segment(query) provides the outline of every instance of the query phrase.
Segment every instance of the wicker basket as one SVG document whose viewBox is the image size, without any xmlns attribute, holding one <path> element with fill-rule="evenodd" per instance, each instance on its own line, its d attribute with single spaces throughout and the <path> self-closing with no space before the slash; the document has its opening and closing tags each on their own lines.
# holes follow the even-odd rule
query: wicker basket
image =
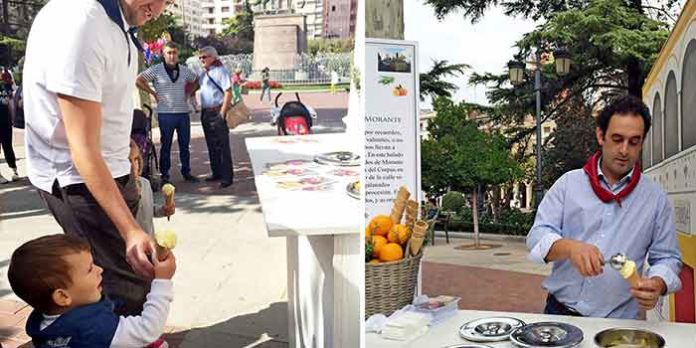
<svg viewBox="0 0 696 348">
<path fill-rule="evenodd" d="M 365 312 L 366 318 L 374 314 L 379 313 L 389 316 L 395 311 L 404 307 L 404 306 L 412 303 L 414 297 L 418 273 L 422 256 L 422 250 L 417 256 L 403 259 L 398 261 L 378 264 L 365 264 L 365 297 L 366 301 Z"/>
</svg>

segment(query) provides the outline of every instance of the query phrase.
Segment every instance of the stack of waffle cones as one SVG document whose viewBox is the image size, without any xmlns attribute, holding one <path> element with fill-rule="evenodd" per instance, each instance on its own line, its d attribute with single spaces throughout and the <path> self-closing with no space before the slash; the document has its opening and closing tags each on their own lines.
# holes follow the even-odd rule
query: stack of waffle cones
<svg viewBox="0 0 696 348">
<path fill-rule="evenodd" d="M 419 203 L 414 200 L 409 200 L 407 203 L 405 219 L 405 221 L 404 225 L 405 225 L 411 229 L 415 228 L 414 227 L 415 222 L 418 217 L 418 208 L 419 208 L 418 204 Z"/>
<path fill-rule="evenodd" d="M 402 219 L 403 213 L 406 208 L 408 201 L 409 196 L 410 198 L 410 193 L 403 185 L 399 190 L 396 198 L 394 202 L 390 216 L 393 224 L 400 224 Z"/>
<path fill-rule="evenodd" d="M 424 242 L 426 233 L 428 229 L 428 223 L 422 220 L 417 220 L 414 225 L 412 234 L 409 242 L 411 255 L 413 256 L 417 255 L 421 248 Z"/>
</svg>

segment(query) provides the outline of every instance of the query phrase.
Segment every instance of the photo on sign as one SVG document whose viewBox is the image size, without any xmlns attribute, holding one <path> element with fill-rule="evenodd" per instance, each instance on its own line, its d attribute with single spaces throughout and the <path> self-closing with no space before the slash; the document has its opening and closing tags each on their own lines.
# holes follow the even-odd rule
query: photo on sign
<svg viewBox="0 0 696 348">
<path fill-rule="evenodd" d="M 413 59 L 412 51 L 406 47 L 390 47 L 388 48 L 380 48 L 377 53 L 378 57 L 378 72 L 410 73 Z"/>
</svg>

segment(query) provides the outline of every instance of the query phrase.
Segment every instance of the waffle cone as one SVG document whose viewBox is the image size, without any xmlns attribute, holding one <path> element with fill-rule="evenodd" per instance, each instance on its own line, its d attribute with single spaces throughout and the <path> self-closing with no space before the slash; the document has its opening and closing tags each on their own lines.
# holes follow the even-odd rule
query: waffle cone
<svg viewBox="0 0 696 348">
<path fill-rule="evenodd" d="M 395 200 L 397 202 L 401 201 L 406 202 L 407 202 L 409 197 L 410 197 L 410 193 L 406 188 L 405 186 L 401 186 L 398 191 L 397 196 Z"/>
<path fill-rule="evenodd" d="M 428 223 L 422 220 L 417 220 L 419 221 L 416 221 L 414 226 L 413 229 L 413 236 L 422 237 L 424 237 L 428 228 Z"/>
<path fill-rule="evenodd" d="M 390 214 L 391 219 L 394 224 L 399 224 L 401 221 L 405 207 L 406 207 L 406 203 L 397 200 L 392 208 L 391 215 Z"/>
<path fill-rule="evenodd" d="M 156 251 L 158 260 L 161 261 L 165 260 L 170 252 L 170 249 L 163 247 L 157 244 L 156 247 Z"/>
<path fill-rule="evenodd" d="M 424 241 L 424 237 L 420 236 L 414 236 L 416 235 L 412 236 L 409 243 L 410 245 L 410 252 L 412 256 L 413 256 L 417 255 L 420 250 L 422 246 Z"/>
<path fill-rule="evenodd" d="M 638 283 L 640 280 L 640 276 L 639 276 L 637 271 L 634 271 L 626 280 L 630 285 L 632 287 L 637 287 Z"/>
</svg>

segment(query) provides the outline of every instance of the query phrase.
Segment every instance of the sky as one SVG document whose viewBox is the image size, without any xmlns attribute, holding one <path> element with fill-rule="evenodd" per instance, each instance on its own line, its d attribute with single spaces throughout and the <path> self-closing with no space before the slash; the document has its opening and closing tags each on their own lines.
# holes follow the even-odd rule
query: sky
<svg viewBox="0 0 696 348">
<path fill-rule="evenodd" d="M 422 0 L 404 0 L 405 40 L 419 42 L 419 61 L 420 72 L 427 72 L 433 66 L 432 59 L 447 60 L 451 63 L 465 63 L 472 67 L 463 78 L 456 78 L 449 81 L 458 85 L 459 89 L 454 96 L 454 100 L 488 104 L 485 86 L 469 86 L 467 82 L 471 72 L 483 73 L 488 72 L 499 74 L 507 70 L 506 65 L 516 52 L 512 45 L 525 33 L 532 31 L 535 26 L 533 20 L 517 19 L 504 15 L 500 8 L 491 8 L 478 23 L 472 24 L 460 14 L 454 13 L 449 15 L 441 21 L 436 18 L 433 8 L 424 4 Z M 420 104 L 421 109 L 430 108 L 430 100 Z"/>
</svg>

